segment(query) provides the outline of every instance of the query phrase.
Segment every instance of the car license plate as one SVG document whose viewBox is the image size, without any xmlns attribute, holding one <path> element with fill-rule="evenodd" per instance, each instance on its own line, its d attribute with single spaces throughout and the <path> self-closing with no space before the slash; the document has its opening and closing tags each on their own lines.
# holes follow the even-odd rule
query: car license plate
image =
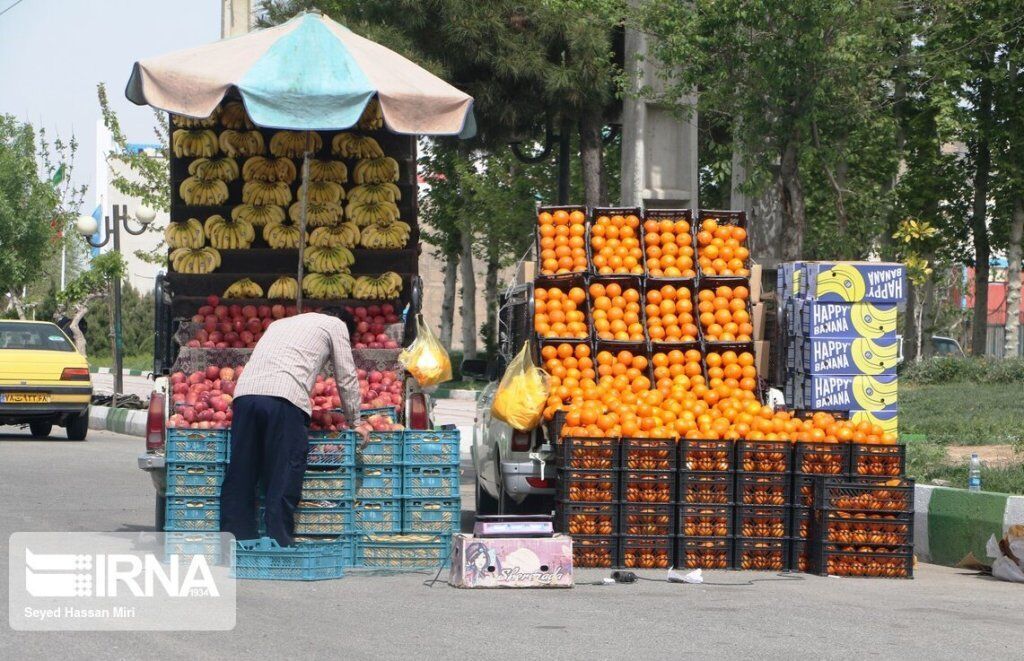
<svg viewBox="0 0 1024 661">
<path fill-rule="evenodd" d="M 12 392 L 10 393 L 0 393 L 0 403 L 15 404 L 42 404 L 51 402 L 51 397 L 49 393 L 22 393 Z"/>
</svg>

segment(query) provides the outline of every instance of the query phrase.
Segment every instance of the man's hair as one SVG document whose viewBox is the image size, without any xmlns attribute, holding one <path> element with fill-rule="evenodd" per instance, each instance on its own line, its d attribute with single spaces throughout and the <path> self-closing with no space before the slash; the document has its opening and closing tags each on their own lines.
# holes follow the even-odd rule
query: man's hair
<svg viewBox="0 0 1024 661">
<path fill-rule="evenodd" d="M 345 323 L 348 329 L 350 337 L 355 337 L 357 321 L 351 311 L 346 308 L 337 306 L 330 306 L 321 309 L 320 312 L 326 315 L 337 317 Z"/>
</svg>

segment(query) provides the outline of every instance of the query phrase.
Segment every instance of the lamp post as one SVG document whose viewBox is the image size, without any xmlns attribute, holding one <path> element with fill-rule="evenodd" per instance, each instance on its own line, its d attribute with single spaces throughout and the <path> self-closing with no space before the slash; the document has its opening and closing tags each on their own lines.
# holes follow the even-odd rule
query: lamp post
<svg viewBox="0 0 1024 661">
<path fill-rule="evenodd" d="M 99 242 L 95 242 L 90 238 L 98 231 L 98 223 L 93 217 L 84 215 L 77 218 L 76 229 L 91 247 L 100 248 L 104 246 L 113 238 L 113 251 L 120 253 L 120 230 L 123 225 L 125 231 L 134 236 L 140 235 L 146 231 L 148 225 L 155 219 L 156 211 L 144 204 L 136 209 L 135 218 L 142 226 L 138 231 L 132 230 L 128 225 L 130 218 L 125 204 L 112 206 L 112 216 L 106 216 L 104 220 L 105 238 Z M 112 406 L 116 406 L 118 395 L 123 391 L 121 300 L 121 277 L 113 279 L 113 302 L 114 322 L 112 332 L 114 340 L 114 380 Z"/>
</svg>

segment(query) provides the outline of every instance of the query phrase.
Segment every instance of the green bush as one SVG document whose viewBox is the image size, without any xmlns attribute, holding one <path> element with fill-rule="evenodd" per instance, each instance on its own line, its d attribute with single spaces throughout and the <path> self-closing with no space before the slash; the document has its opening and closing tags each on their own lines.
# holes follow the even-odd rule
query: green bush
<svg viewBox="0 0 1024 661">
<path fill-rule="evenodd" d="M 935 357 L 913 364 L 905 365 L 901 371 L 901 379 L 909 383 L 924 384 L 938 384 L 972 382 L 977 383 L 1024 383 L 1024 358 L 1009 358 L 1005 359 L 950 357 Z"/>
</svg>

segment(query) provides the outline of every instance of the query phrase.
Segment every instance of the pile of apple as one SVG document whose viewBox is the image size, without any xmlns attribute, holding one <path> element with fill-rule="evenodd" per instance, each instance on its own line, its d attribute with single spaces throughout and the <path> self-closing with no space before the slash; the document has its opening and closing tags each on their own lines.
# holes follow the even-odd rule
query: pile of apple
<svg viewBox="0 0 1024 661">
<path fill-rule="evenodd" d="M 231 367 L 222 367 L 210 366 L 203 370 L 188 374 L 180 371 L 170 374 L 171 400 L 173 413 L 168 418 L 167 427 L 172 428 L 223 429 L 231 427 L 232 411 L 231 405 L 237 379 L 243 372 L 243 366 Z"/>
<path fill-rule="evenodd" d="M 403 404 L 403 383 L 398 375 L 392 371 L 369 371 L 357 369 L 361 400 L 361 410 L 395 406 L 400 412 Z M 316 431 L 328 430 L 335 431 L 349 428 L 349 424 L 340 410 L 341 400 L 334 378 L 318 377 L 311 394 L 311 399 L 313 410 L 310 429 Z"/>
<path fill-rule="evenodd" d="M 400 345 L 386 334 L 386 325 L 397 323 L 401 320 L 392 304 L 375 305 L 368 306 L 348 307 L 347 309 L 355 318 L 357 323 L 355 336 L 351 338 L 353 349 L 398 349 Z"/>
<path fill-rule="evenodd" d="M 395 422 L 390 416 L 379 414 L 374 414 L 366 418 L 357 426 L 357 430 L 364 430 L 372 432 L 387 431 L 397 431 L 405 429 L 403 425 Z"/>
<path fill-rule="evenodd" d="M 186 346 L 193 348 L 253 348 L 273 321 L 298 314 L 296 306 L 276 304 L 272 305 L 222 305 L 218 296 L 212 295 L 206 298 L 206 304 L 198 309 L 197 313 L 190 320 L 203 326 L 196 333 L 195 337 L 187 342 Z"/>
</svg>

